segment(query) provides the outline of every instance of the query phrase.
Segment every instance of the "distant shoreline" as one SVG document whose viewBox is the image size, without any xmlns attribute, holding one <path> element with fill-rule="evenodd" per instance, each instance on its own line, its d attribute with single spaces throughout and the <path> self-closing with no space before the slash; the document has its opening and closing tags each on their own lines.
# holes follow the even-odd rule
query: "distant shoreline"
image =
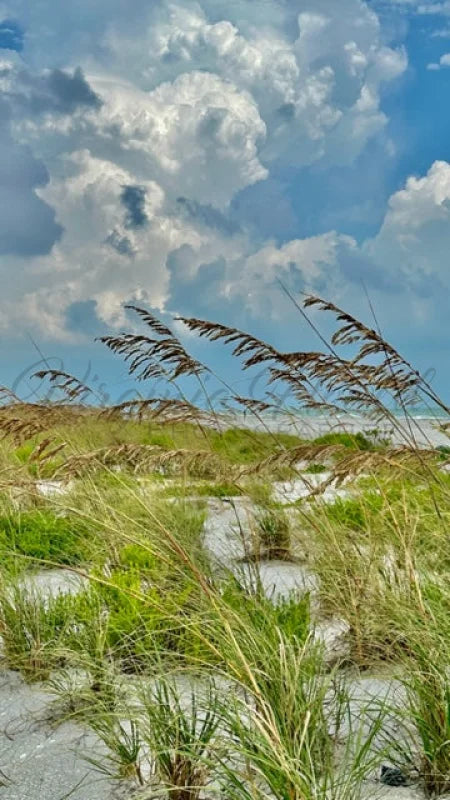
<svg viewBox="0 0 450 800">
<path fill-rule="evenodd" d="M 438 428 L 444 418 L 437 416 L 426 416 L 408 417 L 395 415 L 397 426 L 396 431 L 388 420 L 384 420 L 380 423 L 358 414 L 333 415 L 324 413 L 306 414 L 276 412 L 257 415 L 250 413 L 244 414 L 240 413 L 226 415 L 218 414 L 218 419 L 224 422 L 226 427 L 241 427 L 256 431 L 269 431 L 273 433 L 288 433 L 295 434 L 303 438 L 315 438 L 330 432 L 344 431 L 354 433 L 367 433 L 376 429 L 381 437 L 389 438 L 393 444 L 404 444 L 407 436 L 410 440 L 412 431 L 418 447 L 431 447 L 450 446 L 450 436 Z M 404 437 L 401 432 L 406 432 Z"/>
</svg>

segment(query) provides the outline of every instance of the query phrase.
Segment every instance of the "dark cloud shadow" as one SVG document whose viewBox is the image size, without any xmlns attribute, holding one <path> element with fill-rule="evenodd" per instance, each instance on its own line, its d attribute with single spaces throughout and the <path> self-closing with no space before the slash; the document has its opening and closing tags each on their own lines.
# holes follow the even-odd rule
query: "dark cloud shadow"
<svg viewBox="0 0 450 800">
<path fill-rule="evenodd" d="M 62 114 L 71 114 L 80 108 L 90 108 L 95 110 L 100 108 L 102 104 L 101 98 L 93 91 L 85 77 L 82 70 L 79 66 L 72 73 L 59 69 L 53 69 L 37 76 L 24 70 L 19 74 L 15 100 L 17 105 L 29 113 L 36 115 L 50 112 Z"/>
<path fill-rule="evenodd" d="M 199 222 L 210 228 L 212 228 L 226 235 L 234 235 L 242 231 L 240 226 L 236 220 L 231 218 L 209 204 L 202 204 L 196 201 L 183 197 L 178 197 L 177 202 L 178 208 L 186 218 Z"/>
<path fill-rule="evenodd" d="M 126 211 L 126 218 L 125 223 L 128 228 L 141 228 L 145 226 L 148 221 L 148 217 L 145 210 L 146 192 L 145 188 L 134 185 L 127 185 L 122 188 L 121 201 Z"/>
<path fill-rule="evenodd" d="M 36 194 L 35 189 L 40 186 L 44 186 L 48 181 L 48 173 L 43 163 L 35 158 L 29 149 L 13 140 L 10 129 L 10 108 L 4 100 L 0 106 L 0 254 L 5 255 L 31 256 L 44 255 L 50 252 L 54 244 L 62 236 L 63 228 L 55 219 L 55 211 Z"/>
<path fill-rule="evenodd" d="M 5 19 L 0 22 L 0 49 L 6 49 L 18 52 L 22 52 L 24 45 L 24 31 L 18 23 L 10 19 Z"/>
<path fill-rule="evenodd" d="M 113 229 L 104 242 L 109 245 L 118 253 L 123 256 L 132 257 L 137 253 L 129 237 L 121 235 L 119 231 Z"/>
</svg>

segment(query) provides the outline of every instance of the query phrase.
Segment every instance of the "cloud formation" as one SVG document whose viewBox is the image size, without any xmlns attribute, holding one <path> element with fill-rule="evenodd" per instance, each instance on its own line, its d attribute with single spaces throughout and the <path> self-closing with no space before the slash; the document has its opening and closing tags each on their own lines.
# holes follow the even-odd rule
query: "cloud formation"
<svg viewBox="0 0 450 800">
<path fill-rule="evenodd" d="M 437 71 L 441 69 L 450 67 L 450 53 L 446 53 L 440 56 L 439 62 L 431 62 L 427 65 L 427 69 L 431 71 Z"/>
<path fill-rule="evenodd" d="M 430 231 L 448 225 L 446 166 L 440 161 L 422 179 L 412 179 L 391 198 L 380 233 L 363 243 L 340 231 L 326 230 L 309 237 L 292 234 L 297 222 L 288 195 L 302 191 L 305 167 L 324 171 L 337 166 L 354 165 L 375 141 L 386 159 L 394 150 L 383 105 L 383 93 L 395 86 L 408 67 L 404 48 L 390 45 L 370 4 L 361 0 L 251 0 L 174 0 L 136 1 L 132 13 L 118 0 L 80 1 L 75 11 L 48 0 L 45 20 L 37 5 L 15 0 L 15 15 L 27 32 L 23 54 L 8 52 L 0 66 L 0 85 L 7 123 L 2 123 L 0 167 L 9 209 L 0 223 L 0 251 L 10 258 L 3 270 L 17 277 L 4 282 L 8 302 L 0 323 L 12 330 L 20 316 L 43 335 L 71 341 L 98 328 L 125 324 L 122 302 L 133 299 L 161 309 L 183 311 L 191 307 L 276 317 L 283 313 L 272 295 L 279 279 L 294 289 L 311 289 L 338 297 L 360 289 L 361 280 L 374 291 L 394 294 L 402 288 L 425 293 L 435 271 L 444 285 Z M 265 220 L 278 215 L 290 235 L 268 236 Z M 250 191 L 258 197 L 253 214 L 235 215 Z"/>
<path fill-rule="evenodd" d="M 38 196 L 38 189 L 45 186 L 49 179 L 49 175 L 44 163 L 35 157 L 27 146 L 17 141 L 13 138 L 10 106 L 4 98 L 0 100 L 0 256 L 15 255 L 31 257 L 50 253 L 53 245 L 61 237 L 63 230 L 56 220 L 54 210 Z"/>
<path fill-rule="evenodd" d="M 450 163 L 443 161 L 436 161 L 424 177 L 410 177 L 404 188 L 397 192 L 390 198 L 387 212 L 380 231 L 374 239 L 366 243 L 364 249 L 377 264 L 381 265 L 393 274 L 397 273 L 406 288 L 410 288 L 423 298 L 429 298 L 438 293 L 450 291 L 450 273 L 448 267 L 448 254 L 450 250 Z"/>
<path fill-rule="evenodd" d="M 148 220 L 145 208 L 146 192 L 144 187 L 132 185 L 125 185 L 122 191 L 121 200 L 126 210 L 126 217 L 125 226 L 131 228 L 139 228 L 145 226 Z"/>
</svg>

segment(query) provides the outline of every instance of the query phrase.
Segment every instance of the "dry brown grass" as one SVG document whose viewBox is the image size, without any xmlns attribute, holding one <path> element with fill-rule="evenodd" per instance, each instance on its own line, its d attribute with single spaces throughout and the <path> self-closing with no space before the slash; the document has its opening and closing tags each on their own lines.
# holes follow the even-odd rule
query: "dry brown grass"
<svg viewBox="0 0 450 800">
<path fill-rule="evenodd" d="M 142 472 L 152 472 L 158 470 L 171 474 L 182 474 L 186 471 L 193 475 L 200 477 L 219 477 L 225 474 L 225 465 L 219 457 L 207 450 L 198 451 L 185 449 L 169 450 L 157 446 L 132 444 L 123 444 L 72 456 L 64 462 L 55 474 L 55 477 L 78 477 L 86 473 L 106 467 L 121 466 L 129 468 L 136 474 Z M 230 476 L 230 467 L 228 466 L 226 475 Z"/>
<path fill-rule="evenodd" d="M 236 328 L 194 318 L 179 318 L 190 331 L 210 341 L 232 345 L 234 357 L 240 358 L 243 370 L 264 366 L 268 375 L 266 396 L 261 399 L 243 397 L 230 392 L 230 407 L 242 407 L 260 422 L 275 405 L 268 389 L 270 385 L 280 383 L 288 386 L 300 409 L 326 410 L 330 415 L 347 408 L 363 412 L 375 420 L 388 420 L 394 430 L 402 435 L 405 444 L 365 452 L 351 451 L 339 444 L 304 443 L 294 447 L 287 447 L 273 435 L 273 453 L 232 473 L 231 480 L 286 468 L 294 471 L 299 462 L 326 463 L 331 469 L 331 478 L 317 490 L 322 491 L 331 483 L 340 484 L 350 477 L 388 465 L 396 469 L 423 470 L 436 458 L 434 449 L 417 448 L 414 433 L 406 424 L 401 427 L 390 409 L 393 402 L 400 403 L 408 420 L 407 402 L 411 391 L 441 409 L 449 410 L 421 375 L 375 330 L 333 304 L 315 296 L 306 296 L 302 311 L 306 318 L 306 308 L 333 314 L 339 325 L 324 351 L 282 352 L 266 342 Z M 83 405 L 85 399 L 93 400 L 93 392 L 86 384 L 66 372 L 44 369 L 36 375 L 61 392 L 67 400 L 54 403 L 23 403 L 7 389 L 1 389 L 0 431 L 16 448 L 27 442 L 35 442 L 27 463 L 42 465 L 49 464 L 66 449 L 66 455 L 55 471 L 56 477 L 69 477 L 102 467 L 123 466 L 135 472 L 154 470 L 178 474 L 188 471 L 192 475 L 222 477 L 229 468 L 209 447 L 208 431 L 220 428 L 220 420 L 214 408 L 207 410 L 187 401 L 180 389 L 178 398 L 133 399 L 107 408 Z M 198 381 L 209 368 L 191 356 L 170 328 L 145 309 L 133 305 L 126 307 L 135 313 L 152 332 L 152 336 L 130 333 L 104 337 L 100 340 L 127 363 L 130 374 L 140 381 L 163 377 L 174 386 L 180 377 L 195 377 Z M 205 447 L 172 448 L 121 441 L 82 452 L 70 452 L 60 431 L 80 425 L 86 414 L 109 420 L 135 420 L 140 423 L 197 425 L 204 438 Z M 341 357 L 336 348 L 353 346 L 357 349 L 352 358 Z M 207 409 L 210 400 L 205 393 L 204 401 Z"/>
</svg>

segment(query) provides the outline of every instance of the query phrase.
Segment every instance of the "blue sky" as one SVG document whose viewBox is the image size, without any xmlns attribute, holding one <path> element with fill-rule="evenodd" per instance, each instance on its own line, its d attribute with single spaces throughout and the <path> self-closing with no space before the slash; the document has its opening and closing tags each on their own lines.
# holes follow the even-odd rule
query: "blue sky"
<svg viewBox="0 0 450 800">
<path fill-rule="evenodd" d="M 25 0 L 0 0 L 0 264 L 2 287 L 0 310 L 0 382 L 30 390 L 28 367 L 43 358 L 83 376 L 86 372 L 114 398 L 131 388 L 124 369 L 92 339 L 133 325 L 122 304 L 133 301 L 152 308 L 166 319 L 179 314 L 200 316 L 243 327 L 287 349 L 318 346 L 280 288 L 280 281 L 295 293 L 312 290 L 371 321 L 367 291 L 384 333 L 424 370 L 436 370 L 435 384 L 449 398 L 448 331 L 450 301 L 450 2 L 405 0 L 136 0 L 131 6 L 119 0 L 30 3 Z M 232 368 L 221 348 L 205 349 L 187 336 L 188 345 L 211 358 L 216 370 L 233 380 Z"/>
</svg>

